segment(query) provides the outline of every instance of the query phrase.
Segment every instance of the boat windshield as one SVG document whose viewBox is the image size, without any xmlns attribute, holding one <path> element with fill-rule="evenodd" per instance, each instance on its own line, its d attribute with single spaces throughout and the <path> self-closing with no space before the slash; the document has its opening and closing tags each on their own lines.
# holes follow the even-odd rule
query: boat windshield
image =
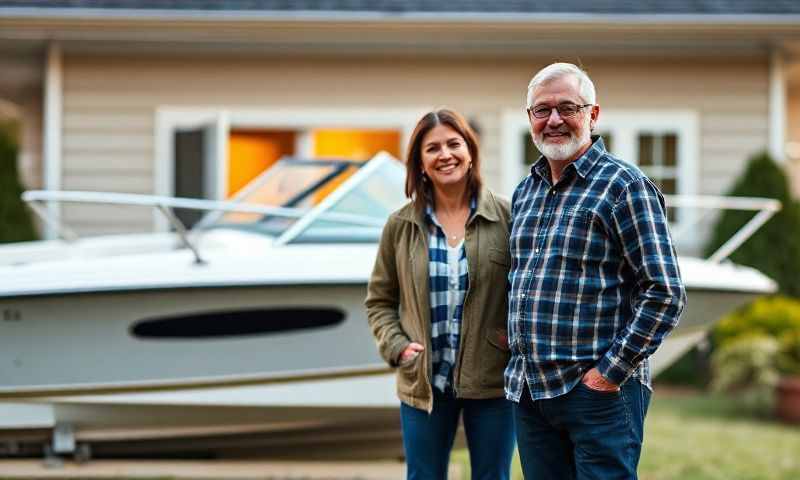
<svg viewBox="0 0 800 480">
<path fill-rule="evenodd" d="M 403 203 L 404 166 L 388 154 L 380 154 L 365 164 L 338 160 L 313 160 L 283 159 L 247 185 L 231 200 L 244 205 L 260 205 L 281 208 L 274 214 L 234 212 L 213 212 L 198 225 L 202 228 L 230 228 L 259 233 L 278 238 L 279 243 L 312 243 L 377 242 L 388 214 Z"/>
<path fill-rule="evenodd" d="M 358 163 L 334 160 L 305 160 L 285 158 L 253 180 L 233 197 L 230 201 L 243 204 L 285 208 L 289 212 L 294 211 L 294 215 L 274 215 L 258 213 L 234 212 L 213 212 L 206 216 L 198 227 L 203 228 L 231 228 L 252 231 L 278 237 L 289 228 L 300 218 L 318 204 L 342 182 L 358 170 Z"/>
<path fill-rule="evenodd" d="M 301 220 L 292 230 L 287 232 L 280 240 L 286 243 L 375 243 L 379 241 L 383 226 L 390 213 L 407 202 L 404 194 L 405 166 L 386 153 L 373 159 L 332 194 L 312 212 Z"/>
</svg>

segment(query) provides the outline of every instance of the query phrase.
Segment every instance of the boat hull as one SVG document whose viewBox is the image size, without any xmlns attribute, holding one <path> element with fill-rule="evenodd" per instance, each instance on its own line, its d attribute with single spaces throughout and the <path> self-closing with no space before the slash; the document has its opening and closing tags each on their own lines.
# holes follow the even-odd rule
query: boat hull
<svg viewBox="0 0 800 480">
<path fill-rule="evenodd" d="M 0 398 L 21 403 L 3 405 L 6 420 L 0 427 L 0 437 L 40 445 L 58 424 L 72 425 L 78 443 L 90 443 L 97 457 L 159 456 L 184 458 L 202 456 L 292 458 L 315 459 L 338 458 L 396 458 L 402 456 L 398 406 L 393 375 L 377 355 L 363 305 L 367 284 L 364 280 L 318 284 L 266 285 L 144 289 L 136 291 L 85 292 L 0 298 L 0 311 L 16 310 L 21 317 L 0 322 L 5 348 L 0 351 L 0 373 L 6 380 L 0 390 Z M 740 283 L 753 288 L 711 288 L 712 280 L 753 274 L 745 270 L 687 262 L 683 269 L 691 279 L 710 279 L 704 283 L 687 282 L 688 302 L 680 323 L 652 358 L 653 371 L 656 375 L 703 338 L 719 317 L 775 288 L 767 281 L 758 284 L 746 277 Z M 316 327 L 259 334 L 208 336 L 197 338 L 141 338 L 131 333 L 146 320 L 185 317 L 189 328 L 194 317 L 217 313 L 224 322 L 224 312 L 295 308 L 340 311 L 341 321 Z"/>
<path fill-rule="evenodd" d="M 19 312 L 19 318 L 0 324 L 4 346 L 0 351 L 0 375 L 4 380 L 0 392 L 19 396 L 116 391 L 183 387 L 253 381 L 265 382 L 346 375 L 386 369 L 376 352 L 373 338 L 367 325 L 363 304 L 366 293 L 365 284 L 349 285 L 310 285 L 185 289 L 62 295 L 0 299 L 0 310 Z"/>
</svg>

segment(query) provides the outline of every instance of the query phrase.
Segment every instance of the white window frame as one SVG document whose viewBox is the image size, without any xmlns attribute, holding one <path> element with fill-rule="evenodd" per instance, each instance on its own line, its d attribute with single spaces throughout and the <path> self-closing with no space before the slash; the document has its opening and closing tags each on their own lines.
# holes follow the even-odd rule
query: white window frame
<svg viewBox="0 0 800 480">
<path fill-rule="evenodd" d="M 313 150 L 313 141 L 309 132 L 318 128 L 338 128 L 396 130 L 401 131 L 401 147 L 405 147 L 419 118 L 427 111 L 426 107 L 394 109 L 357 108 L 353 109 L 333 108 L 280 108 L 270 109 L 161 106 L 155 111 L 154 193 L 161 196 L 174 196 L 174 133 L 176 129 L 187 128 L 208 127 L 214 130 L 212 153 L 208 171 L 215 172 L 208 189 L 214 193 L 215 200 L 224 200 L 227 195 L 227 156 L 230 131 L 236 129 L 298 130 L 296 150 L 298 156 L 309 156 Z M 170 225 L 155 211 L 154 218 L 155 231 L 168 231 Z"/>
<path fill-rule="evenodd" d="M 699 177 L 699 116 L 697 112 L 689 110 L 605 110 L 601 109 L 596 130 L 611 133 L 613 140 L 613 153 L 623 160 L 635 163 L 638 157 L 637 135 L 641 133 L 651 133 L 656 135 L 674 133 L 678 136 L 677 195 L 694 195 L 698 193 L 697 181 Z M 502 190 L 510 195 L 524 176 L 528 174 L 524 163 L 525 153 L 524 144 L 520 140 L 523 133 L 529 132 L 530 127 L 525 110 L 521 108 L 517 110 L 505 110 L 502 116 L 503 127 L 502 134 L 503 179 Z M 673 231 L 681 229 L 686 225 L 691 225 L 697 213 L 689 210 L 683 210 L 672 227 Z M 684 246 L 694 249 L 696 240 L 685 238 Z"/>
</svg>

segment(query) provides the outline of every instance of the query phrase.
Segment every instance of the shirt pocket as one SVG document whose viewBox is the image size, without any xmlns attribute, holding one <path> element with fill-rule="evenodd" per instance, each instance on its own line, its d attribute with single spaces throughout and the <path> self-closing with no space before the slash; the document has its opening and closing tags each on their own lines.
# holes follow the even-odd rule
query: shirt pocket
<svg viewBox="0 0 800 480">
<path fill-rule="evenodd" d="M 558 215 L 551 233 L 556 250 L 552 253 L 561 260 L 561 268 L 570 273 L 580 273 L 583 268 L 583 263 L 590 254 L 593 241 L 598 240 L 593 238 L 592 225 L 593 214 L 591 210 L 578 207 L 570 207 L 561 211 Z"/>
</svg>

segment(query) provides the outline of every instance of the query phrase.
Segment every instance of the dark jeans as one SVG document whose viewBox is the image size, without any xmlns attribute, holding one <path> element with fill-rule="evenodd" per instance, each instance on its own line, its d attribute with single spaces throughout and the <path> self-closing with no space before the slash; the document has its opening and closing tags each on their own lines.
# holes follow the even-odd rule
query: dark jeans
<svg viewBox="0 0 800 480">
<path fill-rule="evenodd" d="M 650 391 L 637 380 L 631 379 L 624 384 L 619 392 L 606 393 L 592 390 L 581 383 L 564 395 L 550 399 L 532 401 L 526 387 L 519 404 L 514 404 L 514 411 L 519 451 L 524 477 L 529 480 L 602 479 L 636 479 L 643 438 L 643 425 L 650 398 Z"/>
<path fill-rule="evenodd" d="M 514 448 L 514 425 L 511 402 L 503 398 L 483 400 L 458 399 L 449 394 L 445 395 L 434 389 L 433 410 L 431 414 L 403 403 L 401 405 L 401 421 L 406 459 L 408 480 L 446 480 L 450 454 L 458 425 L 459 416 L 463 411 L 463 422 L 468 446 L 473 480 L 508 480 L 510 476 L 510 466 Z"/>
</svg>

